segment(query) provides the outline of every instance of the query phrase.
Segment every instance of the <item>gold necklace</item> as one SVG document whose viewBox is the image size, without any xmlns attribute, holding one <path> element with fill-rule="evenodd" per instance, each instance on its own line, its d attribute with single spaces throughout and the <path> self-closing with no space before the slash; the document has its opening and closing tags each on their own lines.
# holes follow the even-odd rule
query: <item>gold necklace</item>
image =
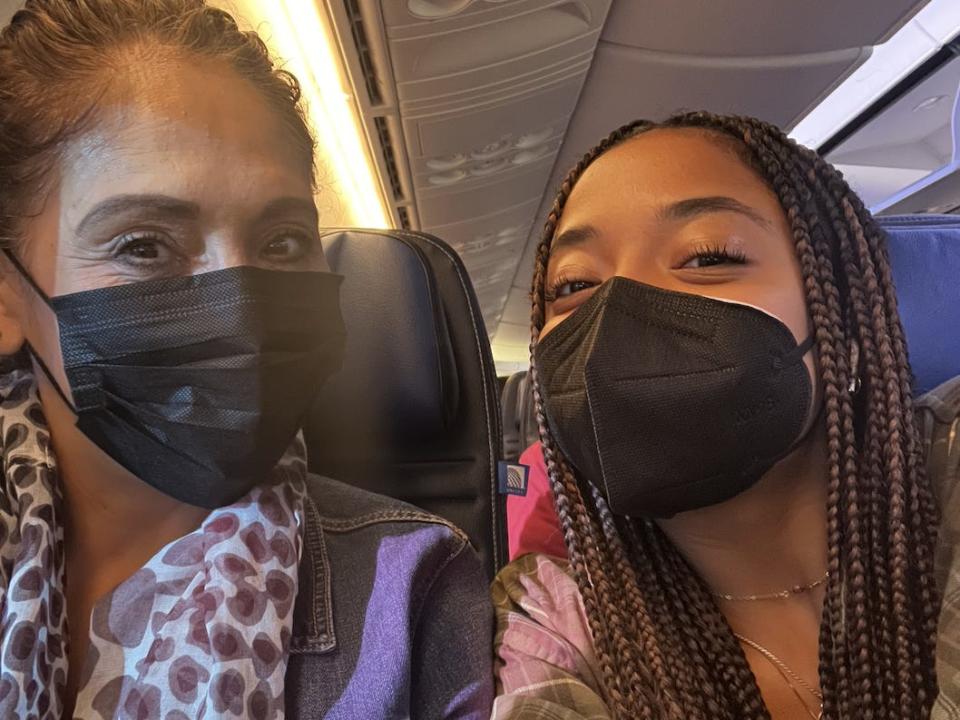
<svg viewBox="0 0 960 720">
<path fill-rule="evenodd" d="M 734 636 L 741 642 L 758 652 L 774 666 L 813 720 L 821 720 L 823 712 L 823 696 L 821 691 L 810 684 L 788 666 L 772 652 L 758 643 L 734 631 Z M 801 688 L 817 699 L 819 705 L 819 712 L 815 715 L 799 692 L 797 686 Z"/>
<path fill-rule="evenodd" d="M 765 594 L 749 595 L 741 596 L 714 592 L 713 596 L 723 600 L 736 602 L 753 601 L 758 601 L 780 599 L 786 599 L 794 595 L 805 593 L 825 583 L 829 578 L 829 570 L 823 576 L 816 580 L 804 585 L 799 585 L 786 589 Z"/>
</svg>

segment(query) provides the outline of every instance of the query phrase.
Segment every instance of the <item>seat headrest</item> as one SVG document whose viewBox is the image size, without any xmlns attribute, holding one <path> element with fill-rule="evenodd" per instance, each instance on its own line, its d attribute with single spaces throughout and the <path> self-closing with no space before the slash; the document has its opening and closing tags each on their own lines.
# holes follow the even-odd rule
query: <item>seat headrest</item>
<svg viewBox="0 0 960 720">
<path fill-rule="evenodd" d="M 902 323 L 905 331 L 910 359 L 915 378 L 915 393 L 919 395 L 960 374 L 960 217 L 945 215 L 906 215 L 879 217 L 878 221 L 887 233 L 889 253 Z"/>
<path fill-rule="evenodd" d="M 324 386 L 303 428 L 310 470 L 366 490 L 397 498 L 448 520 L 466 532 L 491 578 L 506 561 L 505 497 L 497 492 L 497 467 L 502 443 L 495 367 L 477 299 L 462 261 L 448 245 L 430 235 L 402 230 L 327 229 L 321 236 L 330 269 L 343 275 L 341 305 L 347 336 L 343 366 Z"/>
<path fill-rule="evenodd" d="M 342 369 L 323 390 L 321 401 L 353 416 L 340 418 L 344 423 L 358 425 L 373 436 L 402 440 L 423 440 L 442 434 L 458 410 L 459 383 L 444 309 L 436 294 L 431 272 L 415 245 L 403 242 L 402 238 L 358 230 L 330 232 L 321 239 L 330 270 L 345 276 L 341 290 L 341 309 L 348 332 Z"/>
<path fill-rule="evenodd" d="M 522 397 L 521 391 L 524 387 L 525 371 L 511 375 L 506 381 L 501 398 L 502 427 L 503 431 L 503 447 L 505 459 L 515 461 L 525 446 L 520 445 L 522 441 L 521 430 Z"/>
</svg>

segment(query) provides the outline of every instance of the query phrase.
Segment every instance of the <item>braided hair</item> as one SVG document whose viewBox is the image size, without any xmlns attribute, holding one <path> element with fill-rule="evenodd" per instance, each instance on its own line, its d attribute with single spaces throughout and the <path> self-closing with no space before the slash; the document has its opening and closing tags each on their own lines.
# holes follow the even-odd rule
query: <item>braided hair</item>
<svg viewBox="0 0 960 720">
<path fill-rule="evenodd" d="M 938 515 L 920 456 L 912 401 L 910 372 L 883 233 L 841 174 L 814 152 L 793 142 L 774 126 L 752 118 L 695 112 L 675 116 L 662 123 L 636 121 L 617 129 L 584 156 L 562 181 L 537 250 L 533 283 L 532 348 L 545 322 L 545 279 L 554 233 L 573 187 L 588 166 L 608 150 L 640 134 L 659 128 L 694 128 L 734 145 L 738 154 L 774 191 L 787 215 L 803 277 L 806 301 L 812 320 L 824 400 L 828 458 L 827 528 L 829 573 L 821 622 L 819 675 L 825 720 L 844 718 L 897 720 L 928 717 L 937 691 L 934 657 L 939 600 L 932 569 Z M 534 362 L 531 377 L 544 456 L 573 575 L 583 599 L 608 703 L 616 717 L 685 720 L 757 719 L 770 717 L 744 654 L 706 584 L 654 522 L 615 516 L 589 478 L 579 477 L 559 449 L 547 421 Z M 853 342 L 860 346 L 862 388 L 855 398 L 847 390 L 859 369 L 850 366 L 850 349 Z"/>
</svg>

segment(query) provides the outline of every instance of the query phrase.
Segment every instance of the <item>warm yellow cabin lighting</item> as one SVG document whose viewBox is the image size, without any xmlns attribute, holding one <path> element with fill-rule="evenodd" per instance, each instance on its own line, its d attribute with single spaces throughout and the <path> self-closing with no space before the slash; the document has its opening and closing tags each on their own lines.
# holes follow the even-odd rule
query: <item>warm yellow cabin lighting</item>
<svg viewBox="0 0 960 720">
<path fill-rule="evenodd" d="M 255 28 L 273 52 L 300 81 L 309 118 L 318 142 L 317 159 L 320 170 L 321 194 L 332 185 L 337 197 L 336 224 L 373 228 L 386 228 L 392 226 L 367 140 L 335 37 L 327 16 L 316 4 L 323 0 L 226 0 L 218 4 L 237 14 L 241 22 Z M 324 224 L 334 224 L 333 218 L 328 222 L 321 207 Z"/>
</svg>

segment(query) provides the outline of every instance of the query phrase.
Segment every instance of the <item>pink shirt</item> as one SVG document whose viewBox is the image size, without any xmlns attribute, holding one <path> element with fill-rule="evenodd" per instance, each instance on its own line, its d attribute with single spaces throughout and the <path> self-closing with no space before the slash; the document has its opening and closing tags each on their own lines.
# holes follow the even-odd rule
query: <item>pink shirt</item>
<svg viewBox="0 0 960 720">
<path fill-rule="evenodd" d="M 540 443 L 536 442 L 520 456 L 519 462 L 529 467 L 527 491 L 525 496 L 507 495 L 508 548 L 510 561 L 529 553 L 541 553 L 560 558 L 566 558 L 567 552 L 556 513 Z"/>
</svg>

